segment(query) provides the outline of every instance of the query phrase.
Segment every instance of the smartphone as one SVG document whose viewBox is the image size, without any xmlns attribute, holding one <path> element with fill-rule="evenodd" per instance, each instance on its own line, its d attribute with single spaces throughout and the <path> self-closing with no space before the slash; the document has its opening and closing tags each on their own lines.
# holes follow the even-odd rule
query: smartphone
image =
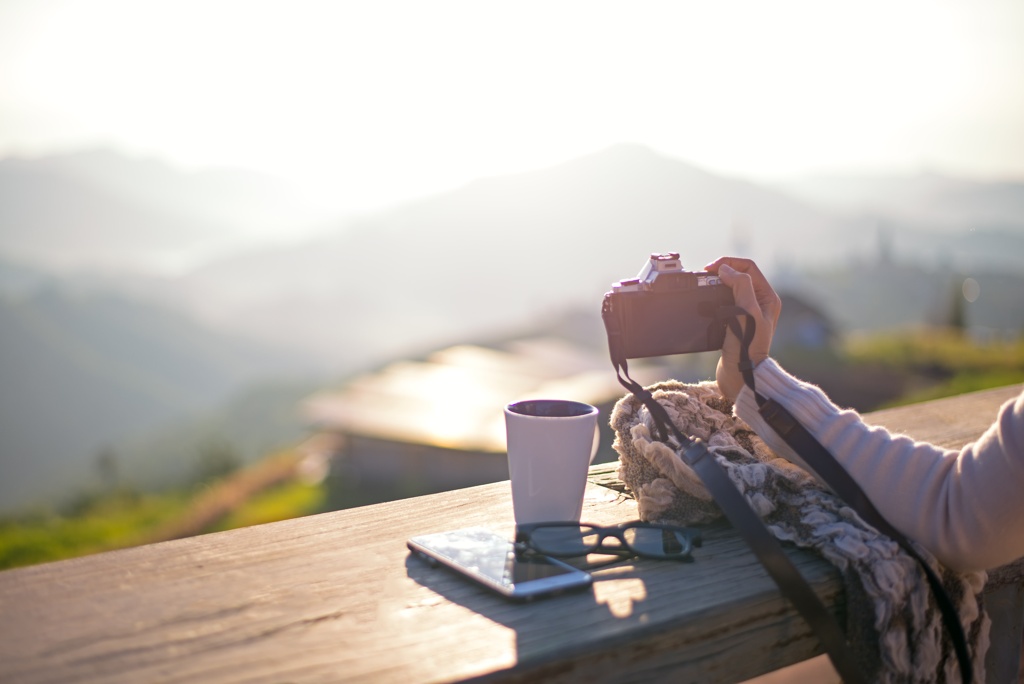
<svg viewBox="0 0 1024 684">
<path fill-rule="evenodd" d="M 406 542 L 410 550 L 434 565 L 440 564 L 457 572 L 510 599 L 524 601 L 590 586 L 592 581 L 590 574 L 547 556 L 517 554 L 514 544 L 509 540 L 481 526 L 414 537 Z"/>
</svg>

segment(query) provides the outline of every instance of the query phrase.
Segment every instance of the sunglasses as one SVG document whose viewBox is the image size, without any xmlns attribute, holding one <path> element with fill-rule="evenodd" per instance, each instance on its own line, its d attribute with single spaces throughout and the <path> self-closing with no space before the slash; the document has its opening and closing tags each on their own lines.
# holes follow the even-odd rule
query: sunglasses
<svg viewBox="0 0 1024 684">
<path fill-rule="evenodd" d="M 701 545 L 700 532 L 694 529 L 669 525 L 636 521 L 608 527 L 572 522 L 549 522 L 526 524 L 517 527 L 516 542 L 518 547 L 549 556 L 566 558 L 595 554 L 612 554 L 622 556 L 637 556 L 647 558 L 692 561 L 691 551 L 693 547 Z M 610 538 L 618 543 L 605 544 Z"/>
</svg>

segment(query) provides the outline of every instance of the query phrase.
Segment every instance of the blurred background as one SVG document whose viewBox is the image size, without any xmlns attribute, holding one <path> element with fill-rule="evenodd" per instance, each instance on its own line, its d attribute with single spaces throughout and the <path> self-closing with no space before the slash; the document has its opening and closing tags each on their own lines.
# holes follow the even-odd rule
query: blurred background
<svg viewBox="0 0 1024 684">
<path fill-rule="evenodd" d="M 596 403 L 606 413 L 622 393 L 607 358 L 599 301 L 612 282 L 636 275 L 651 252 L 677 251 L 691 271 L 726 253 L 756 258 L 785 300 L 774 354 L 795 373 L 822 385 L 838 403 L 861 410 L 1024 381 L 1024 9 L 1018 0 L 842 2 L 416 2 L 0 0 L 0 567 L 10 567 L 507 478 L 501 405 L 528 396 L 562 396 Z M 638 376 L 698 381 L 713 377 L 714 355 L 693 355 L 644 364 Z M 615 459 L 606 428 L 599 459 Z"/>
</svg>

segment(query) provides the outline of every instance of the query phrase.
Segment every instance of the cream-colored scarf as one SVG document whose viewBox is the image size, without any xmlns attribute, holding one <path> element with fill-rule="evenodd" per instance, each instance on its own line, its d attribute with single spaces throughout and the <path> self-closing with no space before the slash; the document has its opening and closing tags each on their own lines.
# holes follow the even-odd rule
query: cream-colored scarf
<svg viewBox="0 0 1024 684">
<path fill-rule="evenodd" d="M 847 593 L 847 635 L 870 682 L 960 682 L 956 658 L 924 575 L 914 559 L 900 549 L 899 545 L 876 531 L 807 472 L 778 456 L 743 422 L 732 414 L 732 403 L 721 396 L 714 382 L 691 385 L 670 381 L 648 387 L 683 433 L 702 439 L 776 539 L 816 551 L 840 570 Z M 610 419 L 617 436 L 614 445 L 620 460 L 619 476 L 637 500 L 641 519 L 687 525 L 706 523 L 723 516 L 695 472 L 685 464 L 672 446 L 656 441 L 654 423 L 647 409 L 631 394 L 618 401 Z M 923 549 L 922 554 L 939 574 L 962 619 L 972 653 L 976 682 L 983 682 L 989 624 L 980 597 L 987 577 L 985 573 L 956 573 L 944 568 Z"/>
</svg>

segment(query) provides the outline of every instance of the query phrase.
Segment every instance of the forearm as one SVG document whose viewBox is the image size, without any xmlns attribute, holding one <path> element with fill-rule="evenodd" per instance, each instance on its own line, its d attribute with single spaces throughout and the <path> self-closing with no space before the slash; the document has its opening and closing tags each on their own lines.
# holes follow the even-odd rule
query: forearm
<svg viewBox="0 0 1024 684">
<path fill-rule="evenodd" d="M 1021 503 L 1021 492 L 1024 488 L 1024 395 L 1002 407 L 998 420 L 981 439 L 957 453 L 890 433 L 881 428 L 867 426 L 856 412 L 840 410 L 817 388 L 794 379 L 770 359 L 758 365 L 755 375 L 758 392 L 781 403 L 829 450 L 858 483 L 879 510 L 895 527 L 933 552 L 946 566 L 962 570 L 994 567 L 1024 555 L 1024 508 Z M 807 466 L 762 419 L 750 388 L 744 388 L 737 397 L 736 412 L 780 455 Z"/>
</svg>

